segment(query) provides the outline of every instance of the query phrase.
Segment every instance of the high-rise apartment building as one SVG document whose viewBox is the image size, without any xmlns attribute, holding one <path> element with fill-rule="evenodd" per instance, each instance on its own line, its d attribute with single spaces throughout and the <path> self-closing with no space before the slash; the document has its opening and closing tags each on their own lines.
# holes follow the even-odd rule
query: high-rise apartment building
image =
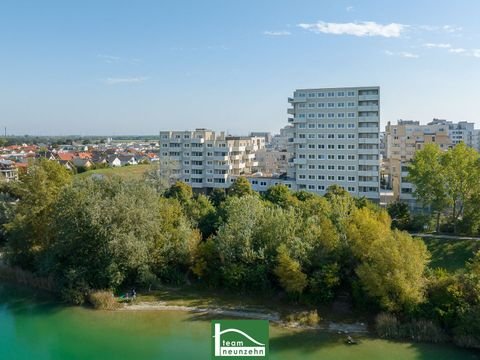
<svg viewBox="0 0 480 360">
<path fill-rule="evenodd" d="M 295 179 L 297 189 L 303 189 L 324 195 L 329 185 L 338 184 L 355 196 L 364 196 L 378 203 L 380 196 L 380 159 L 379 155 L 380 89 L 375 87 L 324 88 L 312 89 L 298 89 L 294 91 L 293 97 L 287 100 L 293 106 L 286 111 L 293 116 L 288 121 L 293 125 L 290 129 L 289 150 L 292 155 L 288 172 L 289 177 Z"/>
<path fill-rule="evenodd" d="M 222 132 L 218 133 L 205 129 L 197 129 L 193 131 L 160 131 L 160 166 L 172 172 L 172 178 L 181 180 L 198 189 L 221 188 L 228 188 L 237 176 L 254 174 L 258 165 L 255 159 L 255 151 L 265 148 L 265 137 L 255 137 L 229 136 Z"/>
</svg>

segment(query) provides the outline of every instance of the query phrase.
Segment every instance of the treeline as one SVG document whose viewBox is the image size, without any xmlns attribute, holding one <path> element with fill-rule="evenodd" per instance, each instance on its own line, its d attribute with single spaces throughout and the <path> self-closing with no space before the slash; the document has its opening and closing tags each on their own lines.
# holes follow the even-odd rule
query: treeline
<svg viewBox="0 0 480 360">
<path fill-rule="evenodd" d="M 408 233 L 391 229 L 391 219 L 386 211 L 363 199 L 355 199 L 339 186 L 331 186 L 324 197 L 302 191 L 292 192 L 284 186 L 271 187 L 262 197 L 254 192 L 245 178 L 239 178 L 227 191 L 215 190 L 208 196 L 193 193 L 191 187 L 179 182 L 166 189 L 150 177 L 142 182 L 124 181 L 120 179 L 74 179 L 69 172 L 56 163 L 43 160 L 34 164 L 18 183 L 10 184 L 4 191 L 18 202 L 7 202 L 3 209 L 5 255 L 8 262 L 39 275 L 53 278 L 63 298 L 74 303 L 82 303 L 93 290 L 117 291 L 128 286 L 149 288 L 158 284 L 184 284 L 194 282 L 201 286 L 241 293 L 260 293 L 284 296 L 291 301 L 313 305 L 330 303 L 339 295 L 348 294 L 356 308 L 373 313 L 386 312 L 403 324 L 426 320 L 441 333 L 462 345 L 480 346 L 480 255 L 476 257 L 463 273 L 454 274 L 428 268 L 429 254 L 422 240 L 412 238 Z"/>
</svg>

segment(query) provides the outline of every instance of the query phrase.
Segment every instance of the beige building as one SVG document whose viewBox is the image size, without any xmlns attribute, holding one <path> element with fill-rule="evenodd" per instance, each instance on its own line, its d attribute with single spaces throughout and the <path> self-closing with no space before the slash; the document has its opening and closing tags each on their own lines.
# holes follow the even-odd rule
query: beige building
<svg viewBox="0 0 480 360">
<path fill-rule="evenodd" d="M 247 176 L 257 172 L 258 164 L 255 158 L 255 153 L 259 150 L 265 148 L 265 138 L 253 136 L 227 136 L 224 132 L 216 133 L 212 130 L 202 129 L 197 129 L 193 131 L 160 131 L 160 166 L 171 167 L 172 177 L 183 181 L 195 188 L 207 189 L 212 188 L 228 188 L 237 176 L 243 175 Z"/>
<path fill-rule="evenodd" d="M 417 206 L 413 193 L 414 189 L 412 184 L 407 181 L 408 171 L 407 167 L 409 162 L 413 158 L 416 151 L 422 149 L 427 143 L 436 143 L 441 148 L 445 150 L 452 146 L 452 141 L 449 135 L 449 129 L 446 124 L 433 122 L 426 125 L 420 125 L 419 121 L 403 120 L 399 120 L 396 125 L 389 123 L 387 124 L 384 138 L 385 146 L 385 157 L 383 160 L 383 176 L 387 187 L 393 190 L 393 199 L 403 201 L 408 203 L 412 209 Z"/>
</svg>

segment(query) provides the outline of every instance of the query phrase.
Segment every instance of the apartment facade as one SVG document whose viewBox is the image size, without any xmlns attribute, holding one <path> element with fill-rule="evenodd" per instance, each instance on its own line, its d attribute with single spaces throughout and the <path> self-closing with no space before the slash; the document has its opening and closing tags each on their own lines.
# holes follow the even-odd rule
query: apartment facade
<svg viewBox="0 0 480 360">
<path fill-rule="evenodd" d="M 475 133 L 474 124 L 466 121 L 461 121 L 457 123 L 443 119 L 436 119 L 434 118 L 431 123 L 426 124 L 430 126 L 433 125 L 438 125 L 446 127 L 448 129 L 448 133 L 453 145 L 456 145 L 462 142 L 471 147 L 475 147 Z"/>
<path fill-rule="evenodd" d="M 405 120 L 399 120 L 395 125 L 390 122 L 387 124 L 384 138 L 385 144 L 385 157 L 383 160 L 383 170 L 387 187 L 393 190 L 394 200 L 399 200 L 408 204 L 413 211 L 421 204 L 417 204 L 414 195 L 414 185 L 408 181 L 408 164 L 413 158 L 416 151 L 422 149 L 426 144 L 433 143 L 437 144 L 442 149 L 446 150 L 454 144 L 449 134 L 449 129 L 448 124 L 441 122 L 434 121 L 426 125 L 420 125 L 419 121 Z"/>
<path fill-rule="evenodd" d="M 181 180 L 198 189 L 221 188 L 228 188 L 236 177 L 251 175 L 257 171 L 258 163 L 255 158 L 256 151 L 265 148 L 265 138 L 253 136 L 229 136 L 222 132 L 218 133 L 207 129 L 197 129 L 193 131 L 160 131 L 160 167 L 167 168 L 171 171 L 171 178 Z"/>
<path fill-rule="evenodd" d="M 343 187 L 354 196 L 364 196 L 373 201 L 379 202 L 380 196 L 380 155 L 379 151 L 380 117 L 380 87 L 371 87 L 324 88 L 310 89 L 297 89 L 288 100 L 292 107 L 286 111 L 291 115 L 288 120 L 291 125 L 289 132 L 288 150 L 292 155 L 289 162 L 288 177 L 295 180 L 297 189 L 310 191 L 323 195 L 330 185 L 337 184 Z"/>
</svg>

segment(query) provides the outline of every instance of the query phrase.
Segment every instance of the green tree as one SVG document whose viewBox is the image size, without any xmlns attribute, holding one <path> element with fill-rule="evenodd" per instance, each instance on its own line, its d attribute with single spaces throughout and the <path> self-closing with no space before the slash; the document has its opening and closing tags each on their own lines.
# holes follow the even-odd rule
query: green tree
<svg viewBox="0 0 480 360">
<path fill-rule="evenodd" d="M 280 185 L 276 185 L 268 188 L 264 195 L 264 199 L 283 208 L 287 208 L 295 205 L 298 200 L 292 193 L 288 187 L 282 184 Z"/>
<path fill-rule="evenodd" d="M 193 197 L 193 191 L 191 186 L 182 181 L 177 181 L 167 190 L 166 191 L 164 195 L 168 198 L 173 198 L 177 199 L 180 203 L 184 204 L 190 202 Z"/>
<path fill-rule="evenodd" d="M 392 227 L 402 230 L 407 230 L 410 225 L 410 214 L 408 204 L 398 201 L 388 204 L 387 209 L 388 213 L 392 219 Z"/>
<path fill-rule="evenodd" d="M 480 155 L 477 151 L 461 142 L 453 148 L 442 154 L 441 161 L 444 175 L 443 177 L 446 201 L 451 210 L 452 221 L 454 226 L 454 232 L 457 233 L 457 225 L 459 218 L 463 215 L 465 205 L 469 203 L 475 195 L 480 194 Z"/>
<path fill-rule="evenodd" d="M 20 198 L 15 210 L 15 214 L 12 220 L 5 225 L 7 240 L 7 249 L 6 253 L 7 259 L 12 265 L 17 265 L 30 270 L 37 269 L 37 261 L 42 252 L 48 247 L 52 239 L 52 223 L 57 215 L 53 208 L 61 191 L 71 183 L 71 172 L 56 162 L 42 159 L 35 162 L 28 168 L 28 172 L 21 175 L 19 181 L 14 184 L 13 192 Z"/>
<path fill-rule="evenodd" d="M 79 302 L 83 299 L 81 294 L 90 289 L 117 289 L 123 284 L 141 284 L 147 279 L 151 280 L 155 276 L 162 280 L 178 282 L 184 277 L 190 266 L 191 256 L 199 239 L 198 233 L 191 228 L 178 201 L 173 199 L 160 199 L 154 189 L 146 185 L 133 182 L 125 182 L 117 178 L 101 180 L 87 179 L 75 182 L 73 186 L 63 192 L 55 206 L 54 240 L 43 258 L 43 267 L 47 273 L 53 274 L 60 284 L 64 295 L 67 299 Z"/>
<path fill-rule="evenodd" d="M 381 307 L 391 311 L 411 310 L 423 301 L 426 282 L 425 270 L 429 260 L 429 254 L 423 241 L 413 238 L 407 233 L 390 229 L 390 219 L 386 211 L 376 211 L 366 208 L 354 210 L 348 227 L 347 234 L 352 254 L 355 260 L 352 264 L 363 288 L 370 297 L 376 300 Z"/>
<path fill-rule="evenodd" d="M 436 231 L 439 231 L 441 212 L 447 207 L 448 203 L 445 185 L 445 179 L 446 173 L 441 161 L 442 157 L 442 151 L 437 144 L 427 144 L 423 149 L 416 152 L 414 157 L 408 167 L 409 174 L 407 179 L 415 185 L 415 196 L 427 206 L 430 206 L 433 212 L 437 213 L 437 220 Z"/>
<path fill-rule="evenodd" d="M 209 196 L 210 200 L 215 207 L 218 208 L 226 199 L 226 193 L 224 189 L 216 188 L 214 188 L 210 194 Z"/>
<path fill-rule="evenodd" d="M 307 277 L 302 271 L 299 262 L 291 258 L 287 248 L 283 243 L 278 249 L 277 261 L 277 265 L 274 270 L 275 275 L 277 276 L 279 282 L 286 292 L 295 295 L 300 295 L 308 284 Z"/>
<path fill-rule="evenodd" d="M 234 183 L 229 187 L 228 191 L 228 195 L 231 196 L 241 197 L 250 195 L 254 195 L 255 193 L 252 188 L 250 182 L 244 177 L 238 177 Z"/>
</svg>

